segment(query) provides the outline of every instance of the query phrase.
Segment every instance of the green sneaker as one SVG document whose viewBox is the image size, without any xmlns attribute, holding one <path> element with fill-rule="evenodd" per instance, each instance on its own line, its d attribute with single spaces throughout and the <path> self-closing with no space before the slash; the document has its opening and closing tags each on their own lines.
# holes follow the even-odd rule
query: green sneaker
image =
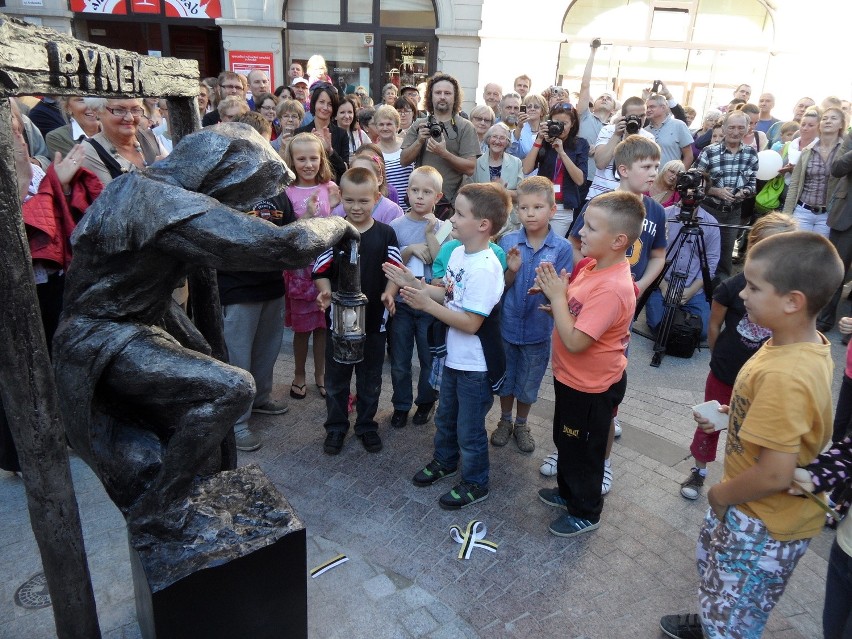
<svg viewBox="0 0 852 639">
<path fill-rule="evenodd" d="M 484 486 L 470 482 L 462 481 L 450 491 L 440 497 L 439 502 L 440 507 L 446 510 L 456 510 L 484 500 L 488 495 L 488 489 Z"/>
<path fill-rule="evenodd" d="M 440 463 L 433 459 L 422 470 L 418 471 L 412 480 L 415 486 L 422 487 L 428 487 L 444 478 L 453 476 L 457 473 L 457 469 L 448 469 L 442 466 Z"/>
</svg>

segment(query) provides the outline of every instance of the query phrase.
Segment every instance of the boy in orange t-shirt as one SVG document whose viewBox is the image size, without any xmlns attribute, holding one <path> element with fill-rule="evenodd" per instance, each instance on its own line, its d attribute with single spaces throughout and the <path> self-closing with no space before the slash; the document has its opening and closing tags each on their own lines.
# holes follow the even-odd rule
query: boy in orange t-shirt
<svg viewBox="0 0 852 639">
<path fill-rule="evenodd" d="M 539 490 L 539 497 L 544 503 L 568 511 L 549 526 L 550 532 L 558 536 L 570 537 L 598 528 L 603 504 L 601 488 L 609 429 L 614 407 L 623 399 L 626 387 L 626 351 L 636 299 L 627 253 L 641 233 L 645 210 L 642 200 L 632 193 L 614 191 L 597 197 L 589 202 L 580 234 L 580 249 L 584 257 L 593 259 L 567 287 L 567 275 L 557 273 L 552 264 L 544 263 L 537 268 L 536 286 L 547 296 L 554 318 L 554 332 L 552 362 L 555 392 L 553 435 L 558 451 L 557 488 Z"/>
</svg>

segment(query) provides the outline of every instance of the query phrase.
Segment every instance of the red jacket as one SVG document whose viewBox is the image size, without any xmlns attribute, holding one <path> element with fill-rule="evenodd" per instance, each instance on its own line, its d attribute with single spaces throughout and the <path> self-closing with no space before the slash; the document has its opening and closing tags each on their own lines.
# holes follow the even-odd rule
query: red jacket
<svg viewBox="0 0 852 639">
<path fill-rule="evenodd" d="M 71 260 L 71 249 L 70 238 L 78 220 L 82 217 L 88 207 L 104 188 L 99 179 L 91 172 L 81 167 L 71 183 L 71 195 L 66 199 L 61 184 L 52 164 L 39 187 L 38 192 L 21 206 L 32 258 L 51 262 L 59 268 L 67 269 Z"/>
</svg>

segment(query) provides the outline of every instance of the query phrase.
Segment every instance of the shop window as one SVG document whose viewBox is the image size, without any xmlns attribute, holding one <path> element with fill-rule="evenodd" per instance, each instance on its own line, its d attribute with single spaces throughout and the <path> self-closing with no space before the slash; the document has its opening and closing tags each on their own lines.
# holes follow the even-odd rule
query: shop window
<svg viewBox="0 0 852 639">
<path fill-rule="evenodd" d="M 290 22 L 297 23 L 340 24 L 340 3 L 336 1 L 326 2 L 319 2 L 315 0 L 292 0 L 287 3 L 285 10 L 285 21 Z"/>
<path fill-rule="evenodd" d="M 293 60 L 306 60 L 319 52 L 326 60 L 328 73 L 335 85 L 344 93 L 354 92 L 354 87 L 360 85 L 370 87 L 370 48 L 364 46 L 364 34 L 329 31 L 289 30 L 289 58 Z"/>
<path fill-rule="evenodd" d="M 373 20 L 373 0 L 348 0 L 347 10 L 348 12 L 348 21 L 351 23 L 356 23 L 371 24 Z"/>
<path fill-rule="evenodd" d="M 431 0 L 381 0 L 380 7 L 380 26 L 385 27 L 396 27 L 432 29 L 437 28 L 434 5 Z"/>
</svg>

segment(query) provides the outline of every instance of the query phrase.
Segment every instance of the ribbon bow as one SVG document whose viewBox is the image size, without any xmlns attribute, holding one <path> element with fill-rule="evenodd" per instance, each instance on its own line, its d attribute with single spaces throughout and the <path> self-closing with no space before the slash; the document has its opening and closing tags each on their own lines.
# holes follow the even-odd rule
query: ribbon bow
<svg viewBox="0 0 852 639">
<path fill-rule="evenodd" d="M 458 559 L 469 559 L 474 548 L 480 548 L 492 552 L 496 552 L 498 544 L 484 539 L 487 533 L 486 527 L 484 523 L 476 520 L 471 520 L 464 531 L 459 525 L 454 525 L 450 527 L 450 536 L 456 543 L 461 544 L 461 548 L 458 554 Z"/>
</svg>

